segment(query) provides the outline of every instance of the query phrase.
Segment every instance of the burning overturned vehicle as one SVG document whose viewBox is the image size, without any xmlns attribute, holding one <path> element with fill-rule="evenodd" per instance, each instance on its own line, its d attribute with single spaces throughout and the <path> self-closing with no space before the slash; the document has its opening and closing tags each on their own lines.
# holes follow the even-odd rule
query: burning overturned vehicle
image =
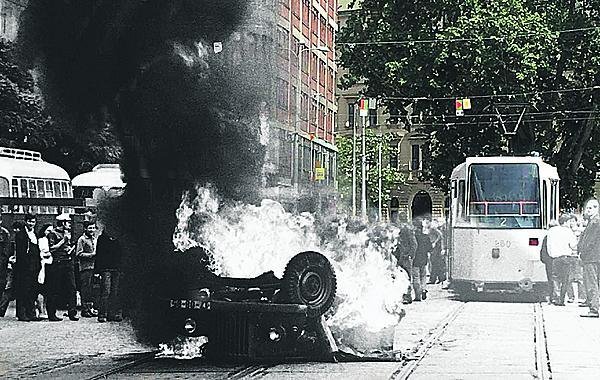
<svg viewBox="0 0 600 380">
<path fill-rule="evenodd" d="M 336 350 L 332 336 L 322 317 L 331 307 L 335 299 L 337 282 L 334 270 L 328 259 L 318 252 L 308 251 L 297 254 L 288 262 L 281 280 L 271 271 L 254 278 L 238 278 L 217 276 L 208 269 L 209 254 L 203 249 L 195 246 L 182 254 L 196 256 L 204 265 L 195 278 L 190 278 L 180 293 L 169 299 L 169 317 L 180 336 L 205 336 L 208 340 L 204 354 L 211 360 L 243 361 L 298 360 L 333 360 L 333 355 Z"/>
</svg>

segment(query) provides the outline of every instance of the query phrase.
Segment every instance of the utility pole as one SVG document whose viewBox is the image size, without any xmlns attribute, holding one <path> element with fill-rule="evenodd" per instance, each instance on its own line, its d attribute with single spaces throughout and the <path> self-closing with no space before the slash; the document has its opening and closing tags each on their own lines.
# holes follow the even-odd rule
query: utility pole
<svg viewBox="0 0 600 380">
<path fill-rule="evenodd" d="M 356 167 L 356 147 L 357 141 L 356 136 L 357 132 L 356 127 L 356 119 L 352 118 L 354 119 L 353 126 L 353 134 L 352 157 L 352 216 L 355 217 L 357 213 L 357 188 Z"/>
<path fill-rule="evenodd" d="M 361 197 L 361 216 L 364 222 L 367 222 L 367 211 L 366 188 L 366 135 L 367 117 L 362 115 L 362 154 L 361 167 L 362 175 L 361 182 L 362 180 Z"/>
<path fill-rule="evenodd" d="M 383 135 L 380 127 L 380 135 L 378 141 L 378 219 L 381 223 L 382 219 L 382 151 Z"/>
</svg>

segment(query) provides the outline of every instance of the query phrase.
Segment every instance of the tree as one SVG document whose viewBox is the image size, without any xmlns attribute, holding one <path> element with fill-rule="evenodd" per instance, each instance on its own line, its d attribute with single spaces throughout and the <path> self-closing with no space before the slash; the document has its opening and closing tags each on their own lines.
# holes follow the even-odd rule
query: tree
<svg viewBox="0 0 600 380">
<path fill-rule="evenodd" d="M 51 118 L 45 109 L 43 99 L 37 91 L 32 74 L 19 66 L 14 55 L 14 47 L 12 43 L 4 40 L 0 42 L 0 146 L 5 146 L 40 151 L 45 160 L 55 163 L 64 168 L 73 176 L 79 173 L 90 170 L 93 166 L 99 163 L 113 163 L 117 161 L 121 153 L 120 145 L 113 130 L 111 123 L 105 121 L 89 120 L 90 129 L 79 133 L 77 129 L 67 128 L 61 123 Z"/>
<path fill-rule="evenodd" d="M 391 189 L 395 188 L 403 179 L 398 170 L 388 165 L 390 154 L 392 150 L 391 143 L 395 136 L 392 134 L 377 135 L 372 129 L 367 129 L 365 134 L 366 138 L 367 168 L 367 206 L 369 210 L 378 207 L 379 187 L 378 148 L 380 143 L 382 150 L 382 208 L 389 203 Z M 351 209 L 352 197 L 353 136 L 341 136 L 336 139 L 336 144 L 338 148 L 338 174 L 339 190 L 343 197 L 343 203 L 346 208 Z M 356 141 L 356 172 L 357 194 L 357 209 L 360 209 L 361 183 L 362 179 L 361 164 L 361 156 L 362 136 L 357 134 Z"/>
<path fill-rule="evenodd" d="M 406 118 L 405 124 L 411 127 L 421 127 L 432 137 L 425 151 L 425 169 L 430 180 L 438 187 L 447 189 L 451 169 L 470 155 L 522 154 L 538 150 L 546 160 L 559 166 L 562 179 L 563 204 L 567 206 L 578 204 L 590 193 L 599 157 L 595 113 L 598 93 L 589 89 L 569 92 L 554 91 L 560 89 L 591 87 L 598 84 L 598 29 L 561 33 L 556 31 L 598 25 L 596 1 L 586 2 L 569 16 L 569 7 L 576 2 L 502 0 L 493 2 L 467 1 L 458 6 L 445 0 L 433 0 L 417 3 L 398 1 L 366 0 L 361 2 L 361 8 L 351 14 L 345 27 L 340 30 L 338 41 L 341 45 L 341 62 L 349 71 L 342 81 L 345 87 L 363 80 L 368 96 L 380 95 L 382 104 L 391 112 Z M 515 137 L 511 139 L 504 135 L 495 113 L 512 114 L 519 113 L 518 103 L 528 110 Z M 473 108 L 463 117 L 454 116 L 454 101 L 455 97 L 472 97 Z M 353 42 L 394 41 L 385 44 Z M 516 107 L 504 109 L 507 103 Z"/>
</svg>

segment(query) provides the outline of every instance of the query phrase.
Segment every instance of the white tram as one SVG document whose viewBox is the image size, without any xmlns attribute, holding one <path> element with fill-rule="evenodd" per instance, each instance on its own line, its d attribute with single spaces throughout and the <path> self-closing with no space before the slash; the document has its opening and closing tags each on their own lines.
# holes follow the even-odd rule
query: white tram
<svg viewBox="0 0 600 380">
<path fill-rule="evenodd" d="M 557 219 L 559 210 L 559 178 L 556 168 L 543 162 L 540 157 L 477 157 L 468 159 L 453 170 L 451 177 L 451 192 L 449 240 L 449 274 L 452 287 L 459 292 L 492 292 L 529 291 L 545 285 L 547 281 L 544 266 L 540 259 L 540 247 L 550 220 Z"/>
</svg>

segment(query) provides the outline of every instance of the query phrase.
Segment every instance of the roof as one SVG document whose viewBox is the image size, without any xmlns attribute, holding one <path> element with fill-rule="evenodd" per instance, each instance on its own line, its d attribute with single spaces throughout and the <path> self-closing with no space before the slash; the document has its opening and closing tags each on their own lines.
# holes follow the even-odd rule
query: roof
<svg viewBox="0 0 600 380">
<path fill-rule="evenodd" d="M 451 178 L 464 177 L 464 175 L 458 175 L 462 170 L 463 174 L 468 165 L 480 163 L 486 164 L 497 163 L 503 163 L 507 164 L 514 163 L 533 163 L 538 165 L 540 170 L 540 175 L 543 177 L 547 177 L 559 179 L 558 171 L 555 167 L 544 162 L 541 157 L 529 156 L 494 156 L 490 157 L 468 157 L 465 162 L 457 166 L 452 172 Z"/>
<path fill-rule="evenodd" d="M 73 187 L 95 187 L 108 189 L 113 188 L 124 188 L 125 184 L 122 180 L 122 173 L 118 164 L 100 164 L 93 168 L 92 171 L 80 174 L 73 178 L 72 183 Z"/>
<path fill-rule="evenodd" d="M 5 157 L 0 156 L 0 177 L 10 178 L 11 177 L 24 177 L 33 178 L 54 179 L 69 180 L 70 178 L 68 174 L 64 169 L 57 165 L 46 162 L 42 160 L 29 160 Z"/>
</svg>

